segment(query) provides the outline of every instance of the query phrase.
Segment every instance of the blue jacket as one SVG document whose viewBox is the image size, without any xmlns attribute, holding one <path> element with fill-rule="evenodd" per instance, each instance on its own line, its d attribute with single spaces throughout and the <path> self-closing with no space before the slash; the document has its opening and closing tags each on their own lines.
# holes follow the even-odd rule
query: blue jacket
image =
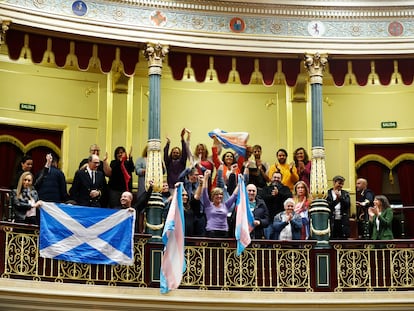
<svg viewBox="0 0 414 311">
<path fill-rule="evenodd" d="M 280 234 L 280 233 L 288 224 L 288 222 L 282 220 L 285 218 L 283 216 L 287 213 L 284 211 L 279 213 L 274 217 L 273 225 L 273 229 L 274 229 L 271 237 L 269 238 L 275 240 L 279 240 Z M 301 240 L 302 219 L 300 215 L 295 213 L 294 214 L 294 215 L 291 222 L 290 221 L 292 233 L 292 240 Z"/>
</svg>

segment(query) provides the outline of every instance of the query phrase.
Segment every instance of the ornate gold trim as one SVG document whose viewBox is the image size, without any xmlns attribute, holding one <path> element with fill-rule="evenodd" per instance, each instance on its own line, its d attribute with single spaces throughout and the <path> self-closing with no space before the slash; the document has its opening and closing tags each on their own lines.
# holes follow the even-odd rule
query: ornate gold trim
<svg viewBox="0 0 414 311">
<path fill-rule="evenodd" d="M 23 144 L 20 140 L 13 136 L 9 135 L 0 135 L 0 143 L 4 142 L 6 143 L 10 143 L 14 145 L 18 148 L 24 153 L 26 153 L 34 148 L 39 147 L 46 147 L 50 149 L 54 152 L 60 157 L 61 157 L 61 149 L 56 145 L 48 140 L 44 139 L 37 139 L 30 142 L 26 145 Z"/>
<path fill-rule="evenodd" d="M 414 161 L 414 154 L 412 153 L 405 153 L 398 156 L 391 161 L 380 155 L 376 154 L 370 154 L 363 157 L 358 160 L 355 164 L 355 168 L 358 169 L 363 165 L 368 162 L 372 161 L 381 163 L 389 169 L 391 170 L 397 166 L 397 165 L 403 161 L 410 161 L 408 160 Z"/>
</svg>

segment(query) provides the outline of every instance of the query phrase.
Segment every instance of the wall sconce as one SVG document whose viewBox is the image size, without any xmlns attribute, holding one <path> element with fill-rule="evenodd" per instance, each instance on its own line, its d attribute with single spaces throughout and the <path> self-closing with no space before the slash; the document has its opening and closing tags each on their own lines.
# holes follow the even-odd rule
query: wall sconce
<svg viewBox="0 0 414 311">
<path fill-rule="evenodd" d="M 334 102 L 329 97 L 325 97 L 323 101 L 323 103 L 329 105 L 327 106 L 332 106 Z"/>
<path fill-rule="evenodd" d="M 278 105 L 279 103 L 278 93 L 276 93 L 276 98 L 271 98 L 266 101 L 265 106 L 268 111 L 271 107 L 271 106 Z"/>
<path fill-rule="evenodd" d="M 86 88 L 85 91 L 85 97 L 89 97 L 91 94 L 96 93 L 96 89 L 92 87 L 88 87 L 90 88 Z"/>
</svg>

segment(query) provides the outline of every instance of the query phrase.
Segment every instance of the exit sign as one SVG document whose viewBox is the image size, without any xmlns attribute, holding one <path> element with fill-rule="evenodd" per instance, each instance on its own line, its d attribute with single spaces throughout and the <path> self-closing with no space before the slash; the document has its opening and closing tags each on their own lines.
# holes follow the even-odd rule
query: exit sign
<svg viewBox="0 0 414 311">
<path fill-rule="evenodd" d="M 397 122 L 395 121 L 388 121 L 386 122 L 381 122 L 381 128 L 396 128 L 397 126 Z"/>
<path fill-rule="evenodd" d="M 35 111 L 36 109 L 36 105 L 32 104 L 24 103 L 20 103 L 20 110 L 31 111 Z"/>
</svg>

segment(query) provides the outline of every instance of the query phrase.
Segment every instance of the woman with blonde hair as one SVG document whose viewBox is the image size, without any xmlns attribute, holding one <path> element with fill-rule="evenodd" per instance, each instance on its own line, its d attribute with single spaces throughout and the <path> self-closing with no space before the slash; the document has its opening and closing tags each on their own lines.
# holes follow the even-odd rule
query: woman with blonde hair
<svg viewBox="0 0 414 311">
<path fill-rule="evenodd" d="M 12 205 L 15 217 L 16 222 L 29 224 L 38 225 L 39 223 L 37 216 L 37 209 L 41 206 L 43 202 L 39 198 L 37 191 L 33 188 L 33 180 L 34 178 L 32 173 L 28 171 L 23 172 L 18 181 L 17 188 L 12 191 Z"/>
<path fill-rule="evenodd" d="M 294 186 L 294 191 L 293 198 L 295 201 L 294 213 L 301 215 L 302 223 L 301 239 L 307 239 L 310 237 L 309 218 L 308 212 L 312 199 L 308 187 L 304 181 L 298 181 Z"/>
</svg>

